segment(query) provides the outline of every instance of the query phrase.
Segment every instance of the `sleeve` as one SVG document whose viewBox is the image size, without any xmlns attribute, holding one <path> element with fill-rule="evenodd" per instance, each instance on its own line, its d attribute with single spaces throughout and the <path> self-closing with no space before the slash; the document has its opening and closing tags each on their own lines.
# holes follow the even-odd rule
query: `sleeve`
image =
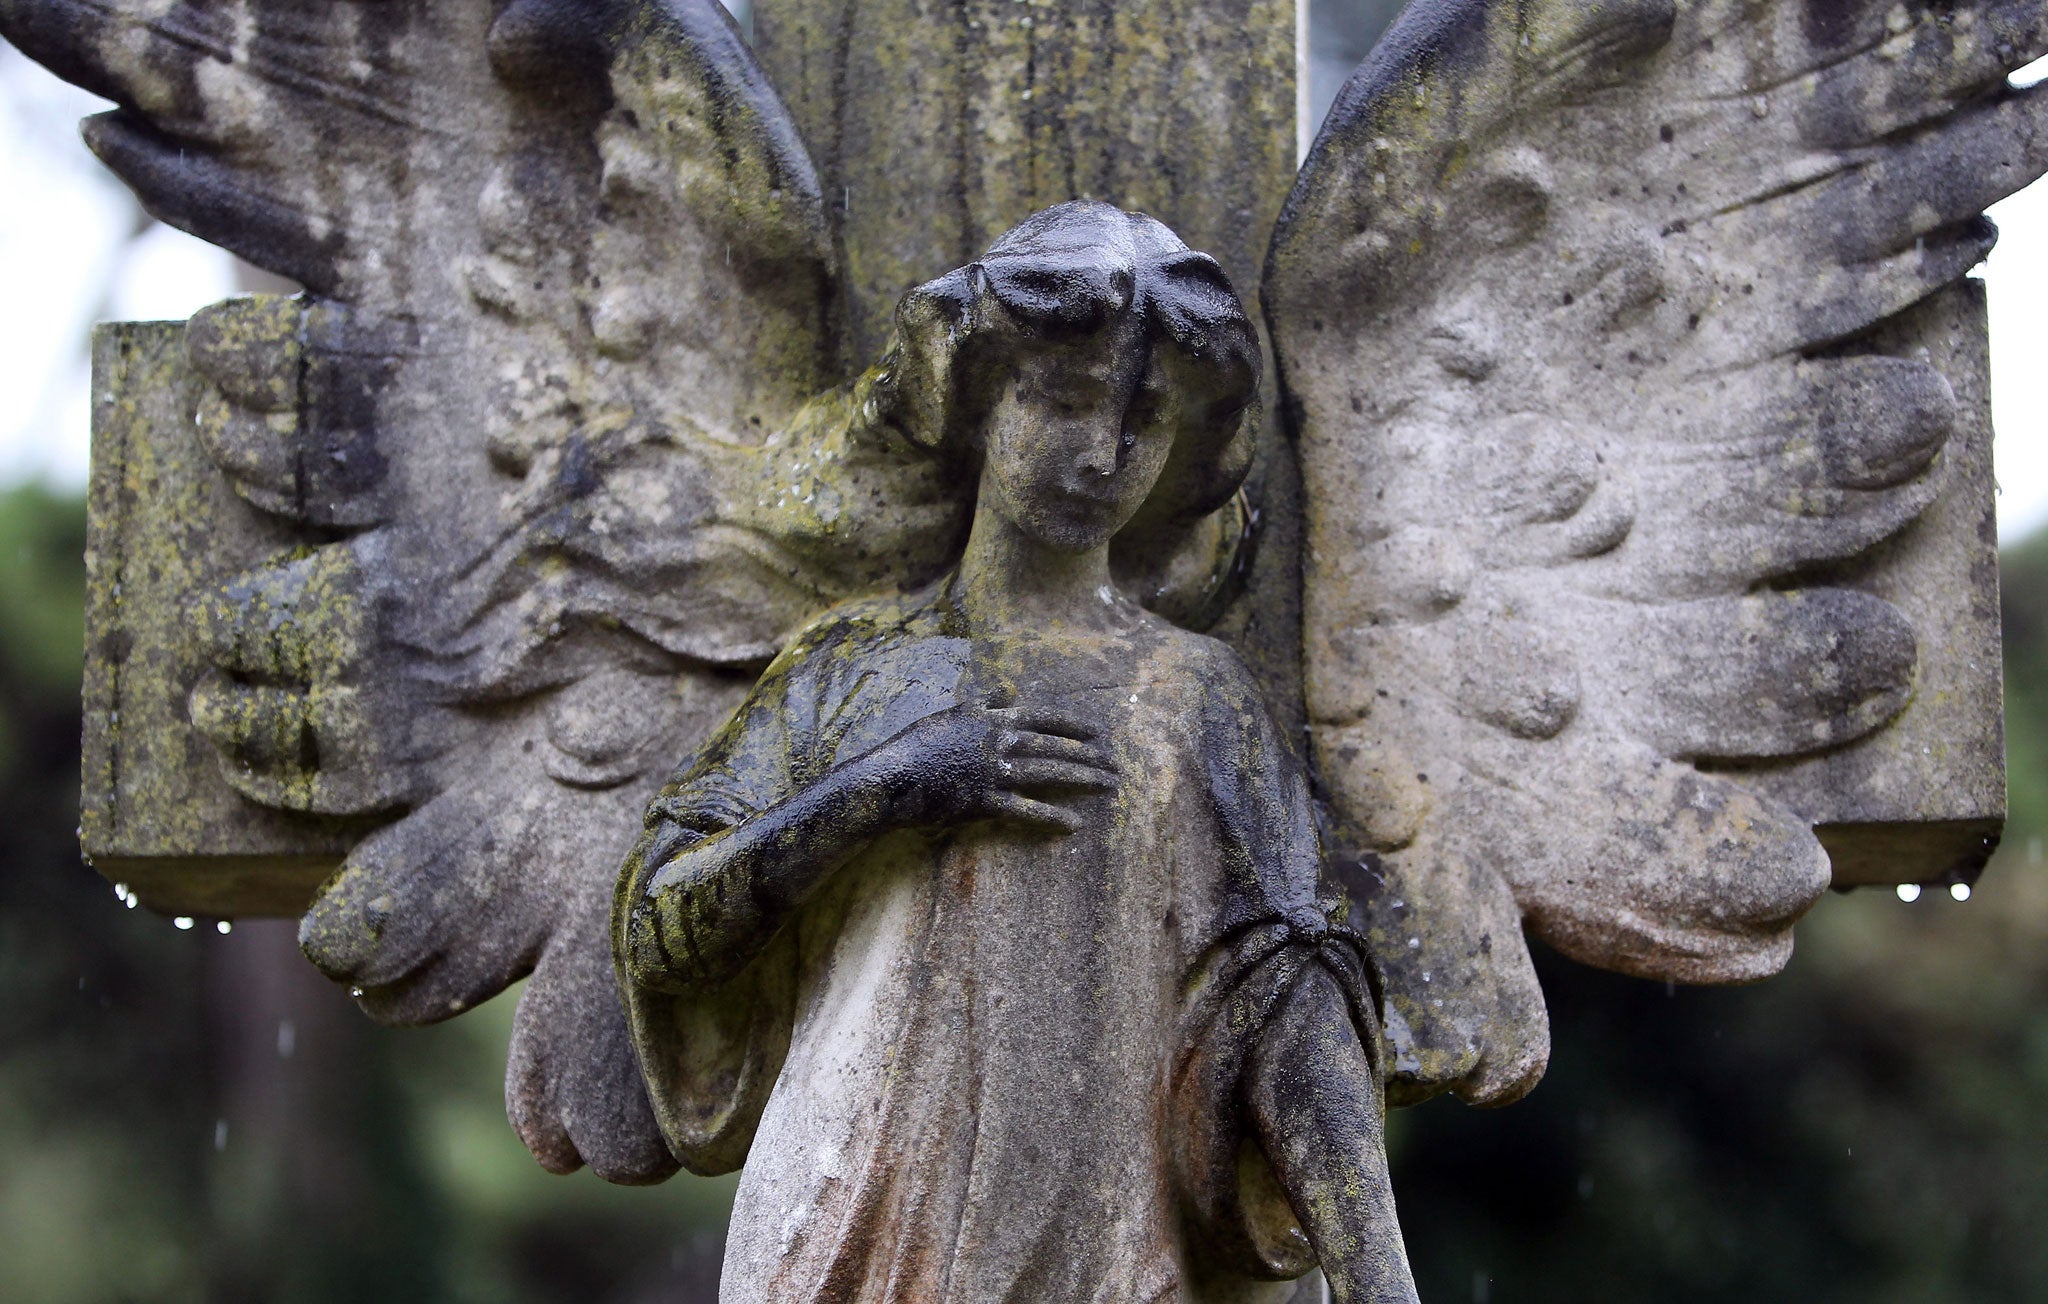
<svg viewBox="0 0 2048 1304">
<path fill-rule="evenodd" d="M 1251 1054 L 1276 1010 L 1310 967 L 1320 966 L 1336 980 L 1360 1043 L 1383 1078 L 1386 1070 L 1381 977 L 1364 939 L 1344 925 L 1342 896 L 1324 884 L 1320 841 L 1307 780 L 1299 759 L 1286 745 L 1246 671 L 1234 657 L 1215 674 L 1203 723 L 1205 752 L 1228 897 L 1219 936 L 1199 956 L 1187 985 L 1171 1082 L 1176 1115 L 1181 1121 L 1174 1162 L 1181 1195 L 1213 1256 L 1240 1272 L 1271 1279 L 1292 1279 L 1314 1266 L 1314 1255 L 1272 1168 L 1243 1124 L 1242 1089 Z"/>
<path fill-rule="evenodd" d="M 814 627 L 798 636 L 767 668 L 741 707 L 693 758 L 685 762 L 647 808 L 645 848 L 650 872 L 692 841 L 731 827 L 784 797 L 807 776 L 818 698 L 817 667 L 833 631 Z"/>
<path fill-rule="evenodd" d="M 1299 757 L 1282 736 L 1247 667 L 1220 643 L 1205 676 L 1210 688 L 1203 696 L 1202 748 L 1221 855 L 1227 875 L 1224 926 L 1226 932 L 1275 918 L 1313 927 L 1312 920 L 1326 920 L 1335 895 L 1324 892 L 1321 848 L 1306 773 Z"/>
<path fill-rule="evenodd" d="M 738 973 L 714 989 L 675 995 L 633 983 L 624 959 L 627 912 L 646 892 L 648 879 L 681 849 L 736 824 L 786 796 L 803 779 L 817 711 L 816 665 L 824 634 L 815 628 L 798 637 L 771 665 L 735 715 L 649 804 L 643 835 L 621 869 L 613 910 L 614 956 L 635 1049 L 667 1144 L 684 1167 L 703 1176 L 740 1168 L 787 1051 L 793 1017 L 796 974 L 795 929 L 786 929 Z"/>
</svg>

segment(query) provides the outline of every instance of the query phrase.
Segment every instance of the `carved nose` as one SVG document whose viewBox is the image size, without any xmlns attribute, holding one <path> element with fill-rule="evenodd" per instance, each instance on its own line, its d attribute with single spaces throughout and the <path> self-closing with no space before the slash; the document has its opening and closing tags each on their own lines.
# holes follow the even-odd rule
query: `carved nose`
<svg viewBox="0 0 2048 1304">
<path fill-rule="evenodd" d="M 1119 433 L 1115 431 L 1106 432 L 1092 432 L 1078 460 L 1080 468 L 1084 474 L 1106 479 L 1114 474 L 1117 468 L 1117 449 Z"/>
</svg>

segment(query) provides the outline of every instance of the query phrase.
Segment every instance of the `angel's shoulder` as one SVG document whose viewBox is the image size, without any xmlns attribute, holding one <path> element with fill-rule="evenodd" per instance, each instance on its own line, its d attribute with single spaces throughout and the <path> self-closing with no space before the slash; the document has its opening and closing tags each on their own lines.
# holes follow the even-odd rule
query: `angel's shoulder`
<svg viewBox="0 0 2048 1304">
<path fill-rule="evenodd" d="M 762 677 L 762 690 L 784 704 L 799 698 L 816 703 L 821 714 L 831 715 L 853 698 L 872 694 L 878 682 L 952 678 L 965 658 L 936 593 L 930 587 L 903 593 L 885 593 L 845 601 L 820 614 L 793 637 Z"/>
<path fill-rule="evenodd" d="M 894 592 L 851 599 L 833 606 L 804 626 L 789 642 L 783 657 L 809 658 L 822 651 L 850 652 L 943 635 L 945 622 L 929 587 L 904 593 Z"/>
<path fill-rule="evenodd" d="M 1236 704 L 1260 699 L 1259 684 L 1246 662 L 1234 648 L 1219 639 L 1181 627 L 1151 613 L 1146 613 L 1147 633 L 1155 650 L 1152 657 L 1155 675 L 1169 675 L 1207 699 Z"/>
</svg>

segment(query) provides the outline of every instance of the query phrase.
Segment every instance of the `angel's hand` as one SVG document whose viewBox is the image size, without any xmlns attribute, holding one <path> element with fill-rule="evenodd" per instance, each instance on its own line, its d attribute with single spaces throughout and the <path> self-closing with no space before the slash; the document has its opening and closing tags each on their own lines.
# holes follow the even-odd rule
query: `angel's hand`
<svg viewBox="0 0 2048 1304">
<path fill-rule="evenodd" d="M 1074 801 L 1115 787 L 1117 771 L 1094 726 L 1070 711 L 1031 706 L 990 707 L 970 701 L 923 719 L 877 749 L 873 756 L 891 796 L 893 812 L 904 825 L 945 827 L 990 818 L 1006 819 L 1061 832 L 1075 832 L 1083 823 Z"/>
</svg>

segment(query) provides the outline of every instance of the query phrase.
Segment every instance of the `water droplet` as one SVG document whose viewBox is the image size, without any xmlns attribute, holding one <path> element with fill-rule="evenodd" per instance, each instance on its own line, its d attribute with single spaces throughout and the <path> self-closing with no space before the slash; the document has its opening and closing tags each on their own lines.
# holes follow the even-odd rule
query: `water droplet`
<svg viewBox="0 0 2048 1304">
<path fill-rule="evenodd" d="M 290 1059 L 295 1049 L 296 1039 L 295 1025 L 291 1019 L 283 1019 L 278 1024 L 276 1043 L 277 1053 L 280 1059 Z"/>
<path fill-rule="evenodd" d="M 225 1119 L 215 1121 L 213 1137 L 213 1145 L 216 1152 L 223 1151 L 227 1142 L 228 1126 Z"/>
<path fill-rule="evenodd" d="M 223 936 L 231 933 L 233 926 L 232 922 L 228 920 L 221 920 L 216 922 L 216 931 Z"/>
<path fill-rule="evenodd" d="M 114 886 L 114 892 L 117 898 L 125 902 L 129 891 L 127 883 L 116 883 Z"/>
<path fill-rule="evenodd" d="M 193 928 L 195 922 L 193 918 L 188 916 L 180 916 L 173 919 L 174 926 L 181 931 L 188 931 Z"/>
<path fill-rule="evenodd" d="M 358 986 L 350 988 L 350 993 L 353 998 L 361 998 L 364 994 L 364 989 Z"/>
<path fill-rule="evenodd" d="M 1897 885 L 1896 894 L 1899 900 L 1906 903 L 1911 903 L 1917 900 L 1921 894 L 1922 888 L 1917 884 L 1908 883 Z"/>
<path fill-rule="evenodd" d="M 1958 902 L 1963 902 L 1969 900 L 1973 891 L 1969 884 L 1959 882 L 1951 885 L 1949 891 L 1952 899 Z"/>
</svg>

